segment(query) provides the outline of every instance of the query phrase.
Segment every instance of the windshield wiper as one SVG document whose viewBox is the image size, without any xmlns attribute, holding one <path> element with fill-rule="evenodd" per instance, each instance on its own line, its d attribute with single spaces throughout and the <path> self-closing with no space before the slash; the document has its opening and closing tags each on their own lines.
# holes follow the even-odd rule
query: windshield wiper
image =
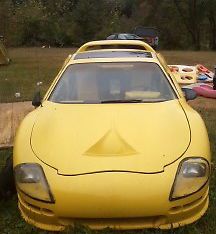
<svg viewBox="0 0 216 234">
<path fill-rule="evenodd" d="M 103 103 L 155 103 L 169 101 L 166 99 L 154 99 L 150 100 L 152 99 L 147 100 L 143 99 L 121 99 L 117 100 L 104 100 L 100 102 Z"/>
<path fill-rule="evenodd" d="M 77 104 L 84 103 L 84 101 L 82 100 L 69 100 L 71 101 L 67 100 L 62 100 L 64 101 L 59 101 L 55 103 L 66 104 Z"/>
<path fill-rule="evenodd" d="M 113 100 L 102 100 L 101 103 L 140 103 L 144 101 L 141 99 L 127 99 L 129 100 L 125 99 L 117 99 L 119 100 L 115 99 Z"/>
</svg>

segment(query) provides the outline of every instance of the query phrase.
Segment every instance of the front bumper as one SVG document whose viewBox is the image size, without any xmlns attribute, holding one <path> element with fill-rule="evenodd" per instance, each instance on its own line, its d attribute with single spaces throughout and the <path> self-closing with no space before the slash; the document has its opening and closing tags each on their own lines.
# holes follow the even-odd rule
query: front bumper
<svg viewBox="0 0 216 234">
<path fill-rule="evenodd" d="M 21 212 L 22 217 L 30 224 L 42 229 L 50 231 L 63 231 L 66 226 L 72 226 L 77 223 L 80 223 L 89 227 L 93 229 L 103 229 L 109 227 L 109 228 L 129 230 L 130 229 L 156 228 L 165 229 L 177 228 L 194 222 L 203 216 L 207 209 L 209 201 L 208 196 L 205 196 L 190 204 L 183 206 L 176 207 L 170 210 L 170 213 L 166 216 L 141 217 L 133 218 L 104 218 L 100 218 L 88 219 L 60 217 L 56 216 L 51 210 L 42 209 L 38 207 L 31 205 L 23 201 L 19 196 L 19 208 Z"/>
<path fill-rule="evenodd" d="M 60 176 L 53 172 L 53 169 L 46 170 L 46 175 L 55 199 L 55 204 L 50 204 L 44 203 L 30 198 L 22 193 L 18 191 L 19 205 L 23 218 L 29 223 L 39 228 L 54 231 L 64 230 L 65 226 L 72 225 L 77 222 L 95 229 L 102 229 L 108 227 L 118 229 L 131 229 L 154 228 L 166 229 L 175 228 L 194 222 L 200 218 L 205 212 L 208 206 L 208 183 L 198 192 L 188 197 L 174 201 L 169 201 L 169 196 L 174 179 L 175 173 L 170 173 L 176 171 L 176 167 L 170 167 L 167 171 L 157 174 L 143 174 L 124 172 L 114 172 L 100 173 L 78 176 Z"/>
</svg>

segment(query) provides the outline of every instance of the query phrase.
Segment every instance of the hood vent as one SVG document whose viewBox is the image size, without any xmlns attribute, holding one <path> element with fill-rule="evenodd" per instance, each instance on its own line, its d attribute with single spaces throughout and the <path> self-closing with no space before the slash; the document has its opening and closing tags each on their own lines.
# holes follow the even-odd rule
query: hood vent
<svg viewBox="0 0 216 234">
<path fill-rule="evenodd" d="M 90 156 L 119 156 L 132 155 L 137 154 L 136 150 L 135 150 L 120 136 L 116 130 L 110 130 L 98 141 L 92 146 L 83 154 Z"/>
</svg>

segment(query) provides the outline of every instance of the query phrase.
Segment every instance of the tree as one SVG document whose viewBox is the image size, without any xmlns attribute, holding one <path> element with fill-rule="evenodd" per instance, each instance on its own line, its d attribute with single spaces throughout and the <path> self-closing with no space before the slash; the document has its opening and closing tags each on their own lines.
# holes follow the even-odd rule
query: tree
<svg viewBox="0 0 216 234">
<path fill-rule="evenodd" d="M 9 0 L 0 0 L 0 35 L 2 35 L 7 38 L 8 30 L 10 19 L 10 11 L 12 4 L 13 3 Z"/>
<path fill-rule="evenodd" d="M 192 48 L 192 45 L 195 49 L 206 48 L 210 48 L 216 50 L 216 0 L 124 0 L 29 0 L 0 0 L 0 35 L 3 34 L 7 42 L 12 46 L 49 44 L 53 46 L 66 46 L 79 45 L 86 41 L 105 38 L 110 34 L 117 32 L 133 32 L 135 27 L 139 25 L 146 26 L 154 26 L 158 28 L 160 33 L 160 44 L 162 48 L 169 49 L 177 48 L 182 49 Z"/>
<path fill-rule="evenodd" d="M 106 1 L 100 0 L 102 1 L 94 0 L 89 1 L 87 0 L 83 0 L 78 2 L 73 12 L 73 18 L 75 25 L 76 23 L 75 32 L 77 40 L 81 43 L 91 40 L 95 39 L 97 34 L 100 32 L 110 19 L 109 20 L 110 14 L 110 9 L 107 4 Z M 105 10 L 108 9 L 108 11 Z"/>
<path fill-rule="evenodd" d="M 212 50 L 216 50 L 216 1 L 214 0 L 208 0 L 207 9 L 207 18 L 209 22 L 209 30 L 210 32 L 209 31 L 210 39 L 210 47 Z"/>
<path fill-rule="evenodd" d="M 181 0 L 174 0 L 174 2 L 182 20 L 188 32 L 191 36 L 195 49 L 200 50 L 201 46 L 201 27 L 203 22 L 205 18 L 205 13 L 207 8 L 207 4 L 206 0 L 191 0 L 187 1 Z"/>
</svg>

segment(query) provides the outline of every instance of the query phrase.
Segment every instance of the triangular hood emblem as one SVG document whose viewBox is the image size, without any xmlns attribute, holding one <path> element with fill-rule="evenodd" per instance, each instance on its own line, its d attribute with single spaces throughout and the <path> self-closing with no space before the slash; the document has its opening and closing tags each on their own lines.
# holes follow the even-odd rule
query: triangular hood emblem
<svg viewBox="0 0 216 234">
<path fill-rule="evenodd" d="M 100 139 L 84 153 L 85 155 L 100 156 L 121 156 L 137 154 L 136 150 L 135 150 L 119 135 L 117 131 L 112 129 L 112 130 L 109 131 Z"/>
</svg>

